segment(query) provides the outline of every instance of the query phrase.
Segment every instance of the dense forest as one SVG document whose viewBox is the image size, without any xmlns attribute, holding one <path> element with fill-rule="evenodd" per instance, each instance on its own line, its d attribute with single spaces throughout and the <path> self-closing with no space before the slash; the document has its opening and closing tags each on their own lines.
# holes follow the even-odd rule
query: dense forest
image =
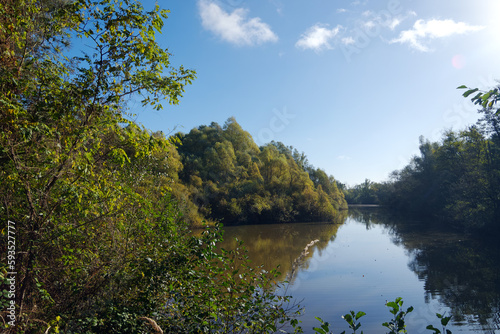
<svg viewBox="0 0 500 334">
<path fill-rule="evenodd" d="M 479 92 L 471 100 L 480 106 L 479 112 L 481 116 L 476 124 L 460 131 L 446 131 L 440 142 L 432 142 L 420 137 L 420 155 L 413 157 L 407 166 L 392 173 L 388 182 L 376 183 L 367 180 L 363 183 L 344 190 L 348 203 L 381 204 L 397 210 L 409 212 L 420 216 L 435 217 L 453 227 L 469 231 L 500 231 L 500 114 L 496 106 L 499 100 L 498 87 L 486 92 Z M 477 92 L 477 88 L 464 92 L 465 97 Z"/>
<path fill-rule="evenodd" d="M 188 189 L 189 197 L 197 206 L 202 215 L 226 224 L 243 223 L 259 223 L 306 221 L 332 221 L 338 214 L 339 210 L 348 209 L 343 194 L 337 187 L 336 180 L 323 171 L 308 164 L 305 154 L 298 151 L 279 142 L 272 142 L 259 148 L 248 132 L 244 131 L 234 118 L 229 118 L 222 128 L 216 122 L 208 126 L 201 126 L 192 130 L 187 134 L 176 134 L 179 141 L 178 150 L 183 168 L 179 174 L 181 183 Z"/>
<path fill-rule="evenodd" d="M 213 121 L 209 126 L 203 125 L 193 129 L 188 134 L 178 133 L 168 139 L 160 132 L 152 133 L 151 137 L 167 143 L 157 161 L 154 172 L 161 172 L 171 181 L 170 192 L 181 212 L 184 220 L 194 227 L 199 226 L 206 220 L 227 224 L 254 223 L 272 223 L 302 221 L 333 221 L 338 215 L 340 211 L 348 208 L 342 191 L 337 188 L 337 181 L 322 170 L 309 164 L 305 154 L 280 142 L 272 142 L 261 147 L 257 146 L 249 133 L 243 130 L 232 116 L 222 127 Z M 129 147 L 124 150 L 128 157 L 137 154 Z M 135 129 L 143 136 L 151 136 L 147 130 Z M 135 125 L 130 125 L 123 131 L 130 131 Z"/>
</svg>

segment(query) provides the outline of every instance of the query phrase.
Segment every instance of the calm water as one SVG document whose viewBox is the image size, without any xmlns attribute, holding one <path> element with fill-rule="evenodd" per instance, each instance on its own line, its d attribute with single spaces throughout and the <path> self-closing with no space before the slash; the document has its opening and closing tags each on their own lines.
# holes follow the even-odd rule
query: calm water
<svg viewBox="0 0 500 334">
<path fill-rule="evenodd" d="M 254 264 L 264 264 L 269 270 L 280 264 L 281 279 L 291 281 L 288 292 L 305 307 L 306 313 L 300 317 L 305 333 L 312 333 L 312 327 L 319 324 L 313 317 L 318 316 L 331 323 L 336 333 L 348 329 L 341 316 L 350 310 L 363 311 L 368 314 L 361 319 L 362 329 L 365 333 L 387 333 L 381 323 L 390 320 L 392 315 L 385 305 L 386 300 L 404 297 L 404 307 L 414 306 L 415 310 L 407 316 L 407 326 L 409 333 L 432 333 L 424 328 L 429 324 L 440 328 L 435 313 L 453 315 L 453 323 L 447 327 L 455 333 L 500 333 L 500 249 L 497 242 L 489 242 L 450 232 L 445 232 L 401 218 L 392 218 L 379 209 L 350 210 L 348 215 L 337 224 L 325 223 L 305 223 L 225 227 L 225 241 L 223 247 L 230 248 L 235 247 L 234 237 L 244 241 Z M 308 243 L 317 239 L 316 243 L 290 276 L 294 262 Z"/>
</svg>

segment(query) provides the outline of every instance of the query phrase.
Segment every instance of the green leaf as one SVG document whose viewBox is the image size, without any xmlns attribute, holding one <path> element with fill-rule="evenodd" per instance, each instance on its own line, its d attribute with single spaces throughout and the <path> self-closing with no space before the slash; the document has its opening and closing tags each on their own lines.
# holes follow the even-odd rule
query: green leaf
<svg viewBox="0 0 500 334">
<path fill-rule="evenodd" d="M 399 309 L 399 305 L 395 302 L 387 302 L 386 306 L 397 309 Z"/>
<path fill-rule="evenodd" d="M 479 93 L 470 100 L 475 100 L 479 99 L 482 95 L 481 91 L 480 93 Z"/>
<path fill-rule="evenodd" d="M 318 333 L 322 334 L 326 334 L 327 332 L 320 328 L 316 327 L 314 327 L 313 330 Z"/>
<path fill-rule="evenodd" d="M 355 317 L 356 319 L 357 320 L 366 315 L 366 313 L 361 311 L 359 311 L 356 315 Z"/>
<path fill-rule="evenodd" d="M 462 86 L 457 87 L 457 89 L 462 89 L 469 88 L 465 85 L 460 85 Z"/>
<path fill-rule="evenodd" d="M 451 318 L 451 316 L 447 316 L 449 317 L 444 317 L 441 319 L 441 323 L 443 326 L 447 326 L 447 325 Z"/>
<path fill-rule="evenodd" d="M 491 91 L 487 93 L 482 96 L 482 100 L 488 100 L 490 97 L 492 93 Z"/>
<path fill-rule="evenodd" d="M 478 88 L 474 88 L 476 89 L 471 89 L 467 91 L 464 93 L 463 94 L 464 97 L 467 97 L 473 93 L 479 90 Z"/>
<path fill-rule="evenodd" d="M 429 325 L 425 328 L 433 331 L 434 331 L 435 334 L 440 334 L 441 332 L 440 330 L 436 328 L 432 325 Z"/>
</svg>

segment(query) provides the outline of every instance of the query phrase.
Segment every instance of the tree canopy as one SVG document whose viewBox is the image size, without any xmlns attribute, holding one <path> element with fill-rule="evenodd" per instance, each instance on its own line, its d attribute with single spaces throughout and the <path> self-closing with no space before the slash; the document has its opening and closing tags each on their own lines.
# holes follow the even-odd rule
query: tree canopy
<svg viewBox="0 0 500 334">
<path fill-rule="evenodd" d="M 181 181 L 191 189 L 191 198 L 200 208 L 204 214 L 216 220 L 221 220 L 225 224 L 255 222 L 280 222 L 332 220 L 338 215 L 338 211 L 347 208 L 343 193 L 338 190 L 335 179 L 324 172 L 309 165 L 304 154 L 279 142 L 272 142 L 259 148 L 248 132 L 244 131 L 234 118 L 229 118 L 223 127 L 215 123 L 193 129 L 187 134 L 177 134 L 180 141 L 178 149 L 184 167 L 180 175 Z"/>
<path fill-rule="evenodd" d="M 446 130 L 440 142 L 431 142 L 422 137 L 420 139 L 420 155 L 414 157 L 406 167 L 392 173 L 390 181 L 381 184 L 365 183 L 346 190 L 346 197 L 349 203 L 370 203 L 383 204 L 392 208 L 417 214 L 421 216 L 436 217 L 454 227 L 470 231 L 500 231 L 500 116 L 497 104 L 499 100 L 499 86 L 488 91 L 481 91 L 476 88 L 468 90 L 462 95 L 481 107 L 478 111 L 481 117 L 477 123 L 459 131 Z M 458 89 L 466 89 L 465 85 Z"/>
</svg>

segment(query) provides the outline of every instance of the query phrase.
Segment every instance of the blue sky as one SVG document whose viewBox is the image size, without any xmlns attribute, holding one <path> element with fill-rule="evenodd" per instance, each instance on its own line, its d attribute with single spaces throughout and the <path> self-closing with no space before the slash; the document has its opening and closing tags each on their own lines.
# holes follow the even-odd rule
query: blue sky
<svg viewBox="0 0 500 334">
<path fill-rule="evenodd" d="M 222 125 L 232 115 L 260 146 L 271 140 L 280 141 L 306 153 L 310 163 L 323 169 L 340 181 L 353 186 L 367 178 L 376 182 L 388 179 L 389 173 L 405 166 L 413 155 L 418 154 L 419 135 L 438 141 L 445 129 L 461 129 L 477 120 L 476 108 L 455 89 L 461 84 L 488 89 L 500 78 L 499 56 L 500 52 L 500 0 L 461 1 L 395 0 L 372 1 L 280 0 L 166 0 L 158 2 L 161 7 L 171 11 L 158 41 L 172 53 L 172 66 L 182 65 L 197 71 L 197 79 L 188 87 L 178 106 L 167 106 L 161 111 L 142 109 L 132 104 L 130 110 L 137 113 L 136 121 L 153 130 L 188 132 L 194 127 L 214 121 Z M 154 1 L 143 1 L 146 9 L 153 8 Z"/>
</svg>

